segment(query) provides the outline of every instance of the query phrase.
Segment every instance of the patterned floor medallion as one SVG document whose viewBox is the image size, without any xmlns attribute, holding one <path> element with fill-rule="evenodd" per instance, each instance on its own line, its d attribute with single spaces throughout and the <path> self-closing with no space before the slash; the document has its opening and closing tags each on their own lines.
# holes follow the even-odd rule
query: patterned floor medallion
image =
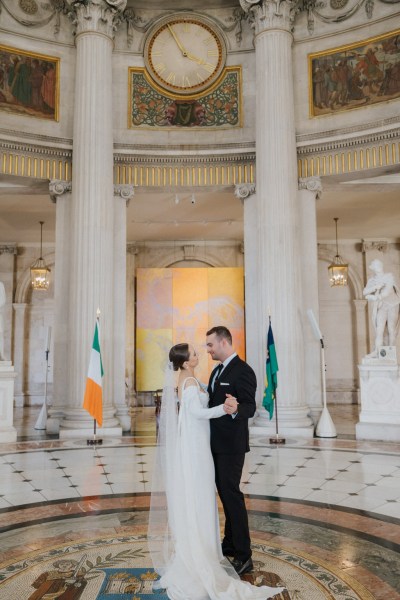
<svg viewBox="0 0 400 600">
<path fill-rule="evenodd" d="M 151 567 L 145 534 L 107 537 L 62 545 L 26 556 L 21 560 L 9 561 L 0 565 L 0 597 L 9 600 L 41 600 L 53 598 L 59 600 L 167 600 L 166 593 L 152 592 L 152 584 L 157 577 Z M 258 543 L 255 539 L 253 545 L 255 570 L 245 578 L 258 586 L 264 584 L 271 586 L 283 585 L 288 589 L 282 594 L 274 600 L 374 600 L 373 596 L 355 580 L 313 557 L 291 552 L 271 543 Z"/>
</svg>

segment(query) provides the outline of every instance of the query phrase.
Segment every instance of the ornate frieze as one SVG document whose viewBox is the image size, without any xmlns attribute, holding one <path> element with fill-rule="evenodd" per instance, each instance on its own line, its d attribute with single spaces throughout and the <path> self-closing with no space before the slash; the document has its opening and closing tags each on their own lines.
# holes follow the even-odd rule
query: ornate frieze
<svg viewBox="0 0 400 600">
<path fill-rule="evenodd" d="M 291 32 L 293 28 L 295 17 L 298 10 L 298 3 L 294 0 L 240 0 L 241 7 L 248 15 L 248 19 L 256 35 L 264 31 L 272 29 L 282 29 Z"/>
</svg>

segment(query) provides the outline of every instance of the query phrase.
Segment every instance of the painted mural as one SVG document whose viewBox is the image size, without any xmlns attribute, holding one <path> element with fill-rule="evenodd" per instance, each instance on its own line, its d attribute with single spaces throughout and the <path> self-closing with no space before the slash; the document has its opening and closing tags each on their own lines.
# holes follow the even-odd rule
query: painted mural
<svg viewBox="0 0 400 600">
<path fill-rule="evenodd" d="M 129 128 L 162 128 L 223 127 L 228 128 L 241 126 L 241 72 L 240 67 L 226 68 L 223 78 L 216 88 L 199 97 L 188 99 L 164 95 L 152 85 L 142 68 L 129 68 L 130 97 Z"/>
<path fill-rule="evenodd" d="M 43 55 L 28 52 L 0 45 L 0 109 L 7 112 L 54 120 L 58 120 L 59 82 L 59 59 Z"/>
<path fill-rule="evenodd" d="M 335 113 L 340 111 L 363 107 L 395 99 L 400 97 L 400 30 L 364 41 L 323 52 L 309 55 L 310 103 L 310 116 L 320 116 Z"/>
<path fill-rule="evenodd" d="M 168 358 L 168 352 L 172 345 L 187 341 L 193 344 L 198 352 L 200 361 L 197 372 L 200 381 L 207 382 L 213 363 L 206 351 L 205 342 L 207 330 L 216 325 L 226 325 L 232 333 L 235 348 L 239 355 L 244 359 L 244 284 L 242 268 L 157 268 L 143 269 L 139 268 L 137 272 L 136 364 L 136 391 L 152 391 L 162 388 L 164 371 Z"/>
</svg>

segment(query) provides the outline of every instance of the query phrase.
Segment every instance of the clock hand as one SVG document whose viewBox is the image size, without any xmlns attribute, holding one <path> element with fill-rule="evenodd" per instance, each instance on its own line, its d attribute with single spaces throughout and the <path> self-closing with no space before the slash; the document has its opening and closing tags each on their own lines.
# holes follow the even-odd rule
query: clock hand
<svg viewBox="0 0 400 600">
<path fill-rule="evenodd" d="M 167 26 L 171 34 L 182 53 L 183 55 L 183 56 L 187 57 L 188 55 L 185 49 L 178 38 L 176 34 L 172 28 L 168 23 Z"/>
<path fill-rule="evenodd" d="M 196 62 L 200 65 L 206 64 L 206 61 L 203 59 L 195 56 L 190 53 L 186 53 L 187 58 L 188 58 L 191 60 Z"/>
</svg>

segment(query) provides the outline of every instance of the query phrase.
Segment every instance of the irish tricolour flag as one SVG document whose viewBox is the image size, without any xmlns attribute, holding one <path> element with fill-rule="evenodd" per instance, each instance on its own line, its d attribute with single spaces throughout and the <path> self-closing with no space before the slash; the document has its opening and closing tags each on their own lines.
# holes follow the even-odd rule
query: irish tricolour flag
<svg viewBox="0 0 400 600">
<path fill-rule="evenodd" d="M 83 406 L 96 421 L 101 428 L 102 425 L 102 384 L 103 370 L 100 347 L 99 336 L 99 319 L 97 319 L 95 329 L 90 359 L 85 393 Z"/>
</svg>

